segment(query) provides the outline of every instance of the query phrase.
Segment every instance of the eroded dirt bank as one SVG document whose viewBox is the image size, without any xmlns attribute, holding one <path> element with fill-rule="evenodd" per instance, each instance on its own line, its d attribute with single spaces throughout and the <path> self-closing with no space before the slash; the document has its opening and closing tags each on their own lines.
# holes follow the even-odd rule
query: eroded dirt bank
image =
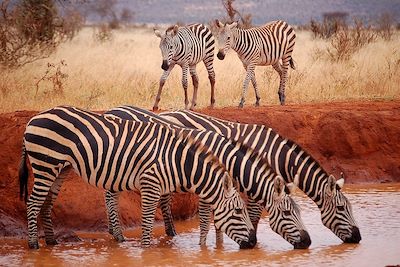
<svg viewBox="0 0 400 267">
<path fill-rule="evenodd" d="M 295 141 L 316 158 L 327 171 L 337 176 L 343 171 L 348 183 L 361 183 L 400 182 L 400 100 L 390 102 L 359 102 L 278 106 L 254 108 L 249 106 L 242 109 L 233 108 L 213 109 L 204 109 L 199 111 L 220 118 L 241 122 L 263 124 L 273 128 L 281 134 Z M 26 209 L 24 203 L 19 200 L 19 187 L 17 177 L 23 131 L 30 118 L 38 112 L 32 111 L 19 111 L 17 112 L 0 114 L 0 225 L 0 236 L 24 235 L 26 231 Z M 70 171 L 65 175 L 66 179 L 54 208 L 53 221 L 57 229 L 80 230 L 106 230 L 106 219 L 103 192 L 86 184 Z M 121 221 L 126 226 L 137 225 L 140 219 L 140 196 L 134 193 L 122 193 L 120 200 Z M 175 194 L 173 205 L 173 213 L 176 218 L 187 218 L 196 214 L 197 204 L 196 197 L 188 194 Z M 32 187 L 32 176 L 28 183 Z M 156 219 L 162 219 L 159 212 Z"/>
</svg>

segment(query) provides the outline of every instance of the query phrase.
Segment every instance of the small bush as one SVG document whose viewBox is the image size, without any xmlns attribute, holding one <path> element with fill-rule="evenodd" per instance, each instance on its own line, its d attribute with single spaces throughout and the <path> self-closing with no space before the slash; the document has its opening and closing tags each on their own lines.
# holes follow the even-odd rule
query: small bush
<svg viewBox="0 0 400 267">
<path fill-rule="evenodd" d="M 37 80 L 35 84 L 36 88 L 36 92 L 35 95 L 39 94 L 38 93 L 40 84 L 44 81 L 45 81 L 49 82 L 52 86 L 53 88 L 53 92 L 59 94 L 63 94 L 64 92 L 64 85 L 65 81 L 68 77 L 68 73 L 67 75 L 64 71 L 63 73 L 63 68 L 67 66 L 66 62 L 62 59 L 60 62 L 56 64 L 52 63 L 47 63 L 47 68 L 43 76 L 42 76 Z"/>
<path fill-rule="evenodd" d="M 1 2 L 0 7 L 0 66 L 7 68 L 17 68 L 29 63 L 48 56 L 55 51 L 56 47 L 62 42 L 73 37 L 79 29 L 76 22 L 66 23 L 62 23 L 63 19 L 58 13 L 53 0 L 34 0 L 14 1 L 6 0 Z"/>
<path fill-rule="evenodd" d="M 391 14 L 389 13 L 383 13 L 379 18 L 376 24 L 377 24 L 377 32 L 379 36 L 385 40 L 389 41 L 391 40 L 394 33 L 395 27 L 395 20 Z"/>
<path fill-rule="evenodd" d="M 100 43 L 104 43 L 107 42 L 112 41 L 113 37 L 113 33 L 111 27 L 107 24 L 102 24 L 98 27 L 94 28 L 94 40 Z"/>
</svg>

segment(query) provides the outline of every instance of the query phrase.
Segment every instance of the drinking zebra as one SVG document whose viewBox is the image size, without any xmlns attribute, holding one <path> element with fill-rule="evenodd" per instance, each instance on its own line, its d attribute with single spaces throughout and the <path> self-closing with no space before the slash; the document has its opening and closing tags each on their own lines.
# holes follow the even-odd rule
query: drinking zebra
<svg viewBox="0 0 400 267">
<path fill-rule="evenodd" d="M 308 248 L 311 243 L 310 238 L 301 219 L 299 207 L 285 191 L 285 184 L 283 179 L 275 174 L 264 160 L 256 153 L 253 150 L 238 143 L 233 144 L 226 138 L 212 131 L 202 131 L 184 128 L 180 127 L 153 113 L 136 107 L 128 106 L 121 106 L 106 112 L 106 116 L 113 116 L 128 120 L 159 123 L 178 130 L 209 148 L 209 151 L 213 153 L 225 166 L 229 171 L 232 177 L 238 181 L 241 191 L 246 192 L 249 201 L 248 208 L 251 220 L 256 230 L 261 210 L 265 207 L 269 214 L 269 222 L 272 230 L 279 234 L 296 248 Z M 204 203 L 204 201 L 200 201 L 199 206 L 200 228 L 200 244 L 204 246 L 209 228 L 210 216 L 209 208 Z M 161 207 L 163 214 L 167 234 L 171 235 L 175 234 L 170 207 L 170 195 L 166 195 L 161 202 Z M 110 219 L 111 229 L 119 227 L 117 208 L 117 196 L 108 191 L 106 194 L 106 200 L 113 205 L 107 205 Z M 221 235 L 217 233 L 217 242 L 223 239 Z"/>
<path fill-rule="evenodd" d="M 240 142 L 252 148 L 261 154 L 267 161 L 275 172 L 283 177 L 286 182 L 292 182 L 295 180 L 301 190 L 316 203 L 321 213 L 322 223 L 346 243 L 359 243 L 361 237 L 359 229 L 353 216 L 352 208 L 350 203 L 341 190 L 344 184 L 344 178 L 337 179 L 332 175 L 329 175 L 316 160 L 298 145 L 294 142 L 281 136 L 272 129 L 262 125 L 236 123 L 215 118 L 194 112 L 184 111 L 166 112 L 159 115 L 174 123 L 187 127 L 214 131 L 232 140 Z"/>
<path fill-rule="evenodd" d="M 158 110 L 158 106 L 160 99 L 163 86 L 170 73 L 177 63 L 182 69 L 182 85 L 184 90 L 185 102 L 185 108 L 187 109 L 189 103 L 187 93 L 188 83 L 187 79 L 188 71 L 190 71 L 194 88 L 191 109 L 193 109 L 196 105 L 199 80 L 196 70 L 196 65 L 201 61 L 203 61 L 207 70 L 209 79 L 211 86 L 211 106 L 213 106 L 215 102 L 214 88 L 215 84 L 215 74 L 213 66 L 215 40 L 209 28 L 202 24 L 193 24 L 183 27 L 179 27 L 176 25 L 170 27 L 163 33 L 156 29 L 154 31 L 156 36 L 160 37 L 160 45 L 159 45 L 163 59 L 161 67 L 164 71 L 160 79 L 159 87 L 153 108 L 153 110 Z"/>
<path fill-rule="evenodd" d="M 295 70 L 294 62 L 292 58 L 292 54 L 295 43 L 295 32 L 292 27 L 283 21 L 274 21 L 266 24 L 260 27 L 256 27 L 248 29 L 241 29 L 237 28 L 237 22 L 223 24 L 218 20 L 215 21 L 218 29 L 218 42 L 219 50 L 217 56 L 220 60 L 223 60 L 227 51 L 231 48 L 236 51 L 246 71 L 246 77 L 243 83 L 242 96 L 238 107 L 243 107 L 245 101 L 245 97 L 250 79 L 254 88 L 256 99 L 255 105 L 259 106 L 260 97 L 257 86 L 255 74 L 255 67 L 271 65 L 278 73 L 280 77 L 280 82 L 278 94 L 281 105 L 285 104 L 285 87 L 288 77 L 288 71 L 289 65 Z"/>
<path fill-rule="evenodd" d="M 134 190 L 140 191 L 142 204 L 142 245 L 146 247 L 150 245 L 150 241 L 156 208 L 161 196 L 176 191 L 197 193 L 203 201 L 210 205 L 215 215 L 214 219 L 216 228 L 223 231 L 243 248 L 255 247 L 255 232 L 243 201 L 233 186 L 233 181 L 222 164 L 199 143 L 179 132 L 159 124 L 128 121 L 106 117 L 73 107 L 56 107 L 34 116 L 29 122 L 24 133 L 22 161 L 20 167 L 20 193 L 27 203 L 28 231 L 28 244 L 30 248 L 38 248 L 37 219 L 39 213 L 44 223 L 46 244 L 56 244 L 50 215 L 53 203 L 58 195 L 63 179 L 59 175 L 64 168 L 71 167 L 90 185 L 115 192 Z M 33 189 L 28 201 L 28 167 L 26 161 L 27 155 L 30 161 L 34 177 Z"/>
</svg>

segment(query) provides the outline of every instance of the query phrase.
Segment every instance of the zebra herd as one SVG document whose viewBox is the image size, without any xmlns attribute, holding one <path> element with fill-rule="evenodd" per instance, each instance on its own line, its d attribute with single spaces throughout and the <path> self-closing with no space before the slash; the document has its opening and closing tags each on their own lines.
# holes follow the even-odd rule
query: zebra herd
<svg viewBox="0 0 400 267">
<path fill-rule="evenodd" d="M 222 242 L 224 232 L 242 248 L 253 248 L 257 242 L 256 233 L 262 210 L 267 209 L 270 227 L 296 248 L 308 248 L 312 242 L 300 215 L 300 209 L 290 195 L 293 188 L 298 187 L 320 208 L 322 223 L 345 243 L 359 243 L 361 237 L 348 200 L 341 190 L 345 181 L 328 174 L 307 152 L 294 142 L 283 137 L 267 126 L 235 123 L 207 116 L 187 110 L 157 114 L 132 106 L 122 106 L 111 109 L 102 115 L 70 106 L 59 106 L 40 113 L 30 120 L 24 133 L 22 155 L 19 171 L 20 195 L 27 203 L 28 233 L 28 248 L 39 248 L 37 219 L 39 215 L 44 227 L 46 245 L 56 244 L 51 216 L 52 208 L 63 183 L 62 171 L 71 167 L 85 182 L 104 190 L 110 234 L 119 242 L 125 241 L 119 221 L 118 210 L 118 196 L 121 191 L 140 191 L 142 207 L 142 247 L 150 246 L 156 208 L 159 203 L 162 211 L 166 234 L 170 236 L 176 235 L 170 204 L 173 192 L 189 192 L 199 195 L 200 245 L 205 245 L 212 217 L 217 233 L 217 242 Z M 289 65 L 294 66 L 291 54 L 293 50 L 295 35 L 293 29 L 283 21 L 276 21 L 259 28 L 246 30 L 237 29 L 236 23 L 226 24 L 217 21 L 216 25 L 220 28 L 218 57 L 222 60 L 229 47 L 237 51 L 247 71 L 240 107 L 244 104 L 245 92 L 250 79 L 256 92 L 256 106 L 260 103 L 254 72 L 255 65 L 272 65 L 281 77 L 279 92 L 280 102 L 284 104 L 284 90 Z M 200 23 L 184 27 L 171 26 L 163 33 L 155 29 L 155 34 L 161 39 L 160 46 L 163 57 L 162 67 L 164 71 L 153 109 L 157 110 L 163 85 L 175 64 L 182 66 L 182 83 L 185 93 L 185 108 L 189 107 L 187 96 L 187 71 L 192 76 L 194 91 L 191 108 L 196 106 L 198 82 L 196 64 L 202 60 L 206 66 L 211 84 L 211 106 L 215 103 L 214 93 L 215 75 L 213 68 L 214 38 L 209 29 Z M 34 177 L 33 189 L 28 199 L 28 157 Z M 239 191 L 247 195 L 247 204 L 242 200 Z"/>
<path fill-rule="evenodd" d="M 278 73 L 280 77 L 280 82 L 278 94 L 280 102 L 283 106 L 285 102 L 285 87 L 288 77 L 288 72 L 289 64 L 294 70 L 295 66 L 291 55 L 294 48 L 296 35 L 292 27 L 283 21 L 277 21 L 271 22 L 261 27 L 257 27 L 248 29 L 239 29 L 237 22 L 223 24 L 218 20 L 215 21 L 218 31 L 218 44 L 219 48 L 217 56 L 222 61 L 230 48 L 236 51 L 246 71 L 246 77 L 243 83 L 242 96 L 238 107 L 243 107 L 248 86 L 251 79 L 255 92 L 256 100 L 255 105 L 259 107 L 260 99 L 255 76 L 255 67 L 271 65 Z M 177 25 L 170 27 L 163 33 L 156 29 L 154 31 L 156 36 L 160 38 L 160 48 L 162 55 L 162 63 L 161 67 L 164 71 L 161 77 L 158 90 L 152 111 L 158 110 L 158 105 L 160 100 L 162 89 L 168 76 L 177 63 L 182 69 L 182 85 L 184 90 L 185 104 L 186 110 L 189 106 L 188 96 L 187 93 L 188 83 L 187 78 L 189 69 L 193 84 L 193 94 L 192 103 L 190 109 L 193 109 L 196 105 L 199 79 L 196 70 L 196 65 L 201 61 L 203 61 L 207 70 L 211 86 L 211 93 L 210 106 L 213 107 L 215 103 L 215 73 L 213 68 L 213 64 L 215 45 L 215 41 L 212 33 L 209 28 L 202 24 L 192 24 L 185 27 L 178 27 Z"/>
</svg>

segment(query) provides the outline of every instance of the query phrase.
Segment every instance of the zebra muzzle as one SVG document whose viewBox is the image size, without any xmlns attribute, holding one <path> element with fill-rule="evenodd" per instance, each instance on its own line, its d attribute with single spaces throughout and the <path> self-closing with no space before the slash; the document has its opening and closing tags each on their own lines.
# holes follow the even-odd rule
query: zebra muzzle
<svg viewBox="0 0 400 267">
<path fill-rule="evenodd" d="M 163 60 L 161 67 L 163 70 L 167 71 L 169 67 L 169 65 L 167 61 L 168 60 Z"/>
<path fill-rule="evenodd" d="M 300 233 L 300 241 L 294 244 L 294 249 L 307 249 L 311 244 L 311 240 L 309 235 L 307 231 L 301 230 Z"/>
<path fill-rule="evenodd" d="M 218 59 L 223 60 L 225 58 L 225 54 L 221 51 L 220 50 L 217 54 Z"/>
<path fill-rule="evenodd" d="M 352 235 L 344 240 L 345 243 L 359 243 L 361 241 L 361 237 L 360 232 L 358 227 L 354 226 L 352 228 Z"/>
<path fill-rule="evenodd" d="M 255 230 L 251 230 L 250 233 L 249 237 L 249 241 L 245 241 L 240 244 L 240 249 L 249 249 L 254 248 L 257 242 L 256 234 Z"/>
</svg>

